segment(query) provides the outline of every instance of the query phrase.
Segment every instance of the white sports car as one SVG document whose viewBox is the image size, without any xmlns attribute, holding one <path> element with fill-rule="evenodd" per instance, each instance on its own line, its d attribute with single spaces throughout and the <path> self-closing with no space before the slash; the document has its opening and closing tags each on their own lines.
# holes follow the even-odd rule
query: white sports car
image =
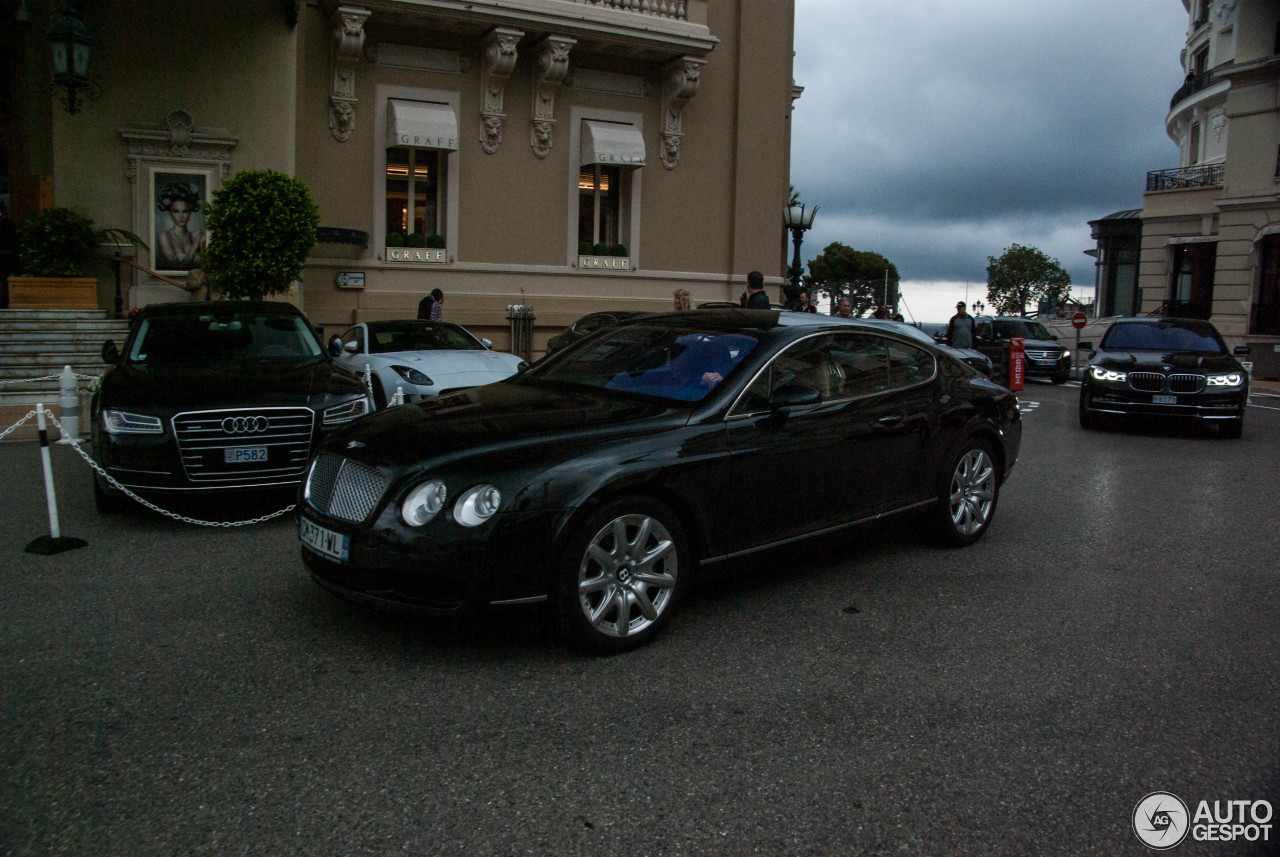
<svg viewBox="0 0 1280 857">
<path fill-rule="evenodd" d="M 399 388 L 408 402 L 500 381 L 515 374 L 527 365 L 519 356 L 490 350 L 491 341 L 478 339 L 461 326 L 447 322 L 420 320 L 395 320 L 360 323 L 341 334 L 342 350 L 336 361 L 362 377 L 368 366 L 374 401 L 378 409 L 385 407 Z"/>
</svg>

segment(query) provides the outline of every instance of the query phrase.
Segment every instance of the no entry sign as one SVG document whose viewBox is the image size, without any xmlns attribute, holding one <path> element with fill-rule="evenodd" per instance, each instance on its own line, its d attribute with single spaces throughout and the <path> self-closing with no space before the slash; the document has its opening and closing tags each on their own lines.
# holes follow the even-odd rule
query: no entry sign
<svg viewBox="0 0 1280 857">
<path fill-rule="evenodd" d="M 1082 312 L 1076 312 L 1071 319 L 1072 324 L 1075 329 L 1079 330 L 1085 327 L 1087 323 L 1087 316 Z"/>
</svg>

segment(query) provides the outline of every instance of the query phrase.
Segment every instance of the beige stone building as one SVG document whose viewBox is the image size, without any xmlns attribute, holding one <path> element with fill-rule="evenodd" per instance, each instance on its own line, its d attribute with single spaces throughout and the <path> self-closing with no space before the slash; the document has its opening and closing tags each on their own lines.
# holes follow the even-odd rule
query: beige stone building
<svg viewBox="0 0 1280 857">
<path fill-rule="evenodd" d="M 1248 344 L 1257 377 L 1280 378 L 1280 6 L 1268 0 L 1182 0 L 1190 22 L 1182 57 L 1187 82 L 1174 94 L 1166 122 L 1168 133 L 1179 146 L 1179 167 L 1149 172 L 1142 213 L 1142 239 L 1139 272 L 1140 312 L 1212 319 L 1231 345 Z"/>
<path fill-rule="evenodd" d="M 163 255 L 158 235 L 175 225 L 165 201 L 188 193 L 199 200 L 187 228 L 201 228 L 203 202 L 238 170 L 274 168 L 304 180 L 320 209 L 322 236 L 291 299 L 332 332 L 360 320 L 411 316 L 429 289 L 443 290 L 445 315 L 506 347 L 509 305 L 531 305 L 537 318 L 534 348 L 578 316 L 597 309 L 666 309 L 676 288 L 689 288 L 695 302 L 737 298 L 748 271 L 759 269 L 779 288 L 787 262 L 781 211 L 788 198 L 794 0 L 322 0 L 102 0 L 81 5 L 90 38 L 90 85 L 71 114 L 64 89 L 51 84 L 49 32 L 62 4 L 46 0 L 0 0 L 0 47 L 6 56 L 0 112 L 0 193 L 17 217 L 51 204 L 80 208 L 100 225 L 129 228 L 151 244 L 122 275 L 125 307 L 190 297 L 163 278 L 188 283 L 199 253 Z M 98 298 L 105 309 L 114 303 L 115 279 L 104 265 Z"/>
</svg>

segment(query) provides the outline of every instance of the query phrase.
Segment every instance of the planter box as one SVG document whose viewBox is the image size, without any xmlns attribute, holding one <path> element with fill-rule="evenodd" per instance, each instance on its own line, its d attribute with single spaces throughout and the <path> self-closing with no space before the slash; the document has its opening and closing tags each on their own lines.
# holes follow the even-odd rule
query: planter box
<svg viewBox="0 0 1280 857">
<path fill-rule="evenodd" d="M 78 277 L 74 278 L 9 276 L 9 307 L 13 309 L 98 309 L 97 289 L 99 281 L 92 277 Z"/>
</svg>

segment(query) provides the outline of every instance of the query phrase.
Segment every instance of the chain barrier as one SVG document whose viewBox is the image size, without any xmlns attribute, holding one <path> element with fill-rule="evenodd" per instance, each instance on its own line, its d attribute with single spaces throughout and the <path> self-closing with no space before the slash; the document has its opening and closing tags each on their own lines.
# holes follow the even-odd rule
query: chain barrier
<svg viewBox="0 0 1280 857">
<path fill-rule="evenodd" d="M 62 373 L 57 374 L 33 378 L 0 380 L 0 386 L 35 383 L 47 381 L 56 381 L 61 379 Z M 79 373 L 71 373 L 74 377 L 82 381 L 94 382 L 95 383 L 99 381 L 102 376 L 94 375 L 87 375 Z M 92 389 L 93 383 L 82 386 L 81 389 Z"/>
<path fill-rule="evenodd" d="M 16 423 L 11 426 L 0 433 L 0 440 L 20 427 L 36 415 L 36 411 L 33 410 L 27 414 Z"/>
<path fill-rule="evenodd" d="M 162 508 L 137 495 L 121 484 L 109 474 L 81 448 L 81 441 L 76 440 L 68 444 L 93 470 L 113 487 L 148 509 L 179 522 L 195 525 L 219 528 L 229 528 L 254 525 L 268 521 L 291 512 L 297 508 L 296 503 L 272 513 L 247 520 L 231 522 L 207 521 L 188 517 Z M 34 410 L 0 434 L 1 439 L 28 421 L 37 414 Z M 49 409 L 43 408 L 45 416 L 65 435 L 66 431 Z"/>
</svg>

